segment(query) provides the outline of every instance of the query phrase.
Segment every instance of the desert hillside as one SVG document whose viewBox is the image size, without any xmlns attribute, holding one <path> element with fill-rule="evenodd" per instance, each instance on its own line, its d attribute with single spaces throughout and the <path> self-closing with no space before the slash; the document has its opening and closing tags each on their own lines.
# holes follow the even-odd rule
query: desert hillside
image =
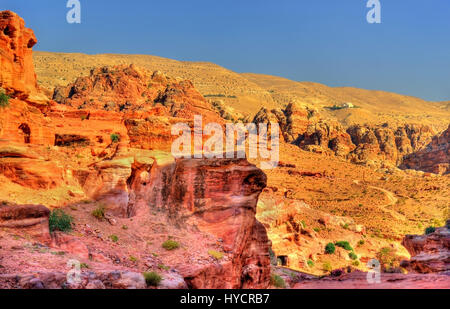
<svg viewBox="0 0 450 309">
<path fill-rule="evenodd" d="M 382 91 L 368 90 L 349 87 L 330 87 L 321 84 L 309 82 L 296 82 L 285 78 L 266 75 L 246 73 L 241 75 L 270 92 L 275 102 L 280 105 L 284 105 L 296 100 L 314 107 L 330 117 L 336 118 L 345 126 L 364 123 L 377 124 L 387 122 L 396 125 L 407 123 L 416 123 L 432 125 L 439 131 L 446 129 L 450 115 L 447 102 L 432 102 L 409 96 Z M 332 106 L 341 106 L 346 103 L 354 104 L 354 108 L 333 109 Z"/>
<path fill-rule="evenodd" d="M 277 106 L 268 92 L 264 89 L 240 75 L 227 69 L 211 63 L 201 62 L 183 62 L 155 56 L 145 55 L 117 55 L 111 54 L 95 55 L 34 52 L 34 61 L 39 84 L 44 88 L 52 92 L 55 86 L 64 86 L 73 81 L 78 77 L 88 75 L 91 69 L 103 66 L 126 65 L 132 64 L 150 71 L 159 71 L 170 76 L 191 80 L 199 91 L 206 97 L 212 100 L 220 99 L 226 102 L 226 104 L 248 115 L 252 115 L 263 106 L 271 108 Z"/>
<path fill-rule="evenodd" d="M 345 127 L 354 124 L 379 124 L 387 122 L 396 125 L 411 123 L 433 125 L 438 132 L 446 129 L 450 114 L 448 102 L 430 102 L 414 97 L 381 91 L 377 91 L 346 87 L 342 88 L 335 88 L 313 82 L 298 82 L 275 76 L 248 73 L 240 74 L 212 63 L 202 62 L 188 62 L 147 55 L 127 55 L 105 54 L 93 55 L 43 52 L 35 51 L 33 55 L 39 84 L 51 94 L 55 86 L 64 86 L 73 81 L 78 77 L 88 75 L 91 69 L 102 66 L 125 65 L 133 64 L 151 71 L 158 70 L 170 76 L 191 80 L 196 88 L 208 99 L 212 101 L 222 101 L 229 107 L 246 116 L 253 116 L 262 106 L 269 109 L 285 107 L 289 103 L 297 101 L 319 110 L 324 116 L 338 119 Z M 338 107 L 346 103 L 354 104 L 354 108 L 344 108 L 332 109 L 333 105 Z"/>
</svg>

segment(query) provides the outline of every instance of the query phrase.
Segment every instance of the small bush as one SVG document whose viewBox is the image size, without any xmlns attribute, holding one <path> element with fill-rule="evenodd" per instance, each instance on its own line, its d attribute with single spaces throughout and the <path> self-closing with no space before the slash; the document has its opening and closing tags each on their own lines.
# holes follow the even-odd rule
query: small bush
<svg viewBox="0 0 450 309">
<path fill-rule="evenodd" d="M 93 210 L 91 214 L 96 218 L 101 221 L 105 218 L 105 214 L 106 208 L 103 204 L 99 204 L 97 208 Z"/>
<path fill-rule="evenodd" d="M 425 229 L 425 234 L 427 235 L 435 232 L 436 229 L 434 228 L 436 227 L 430 226 Z"/>
<path fill-rule="evenodd" d="M 165 241 L 162 245 L 163 248 L 167 250 L 172 250 L 176 249 L 180 247 L 180 244 L 177 242 L 173 240 L 172 240 L 168 239 L 170 240 Z"/>
<path fill-rule="evenodd" d="M 332 266 L 330 262 L 324 262 L 322 266 L 322 268 L 324 271 L 331 272 L 332 270 Z"/>
<path fill-rule="evenodd" d="M 339 247 L 343 248 L 348 251 L 353 251 L 353 249 L 349 243 L 348 241 L 339 241 L 335 242 L 335 245 Z"/>
<path fill-rule="evenodd" d="M 108 237 L 112 240 L 111 241 L 115 243 L 118 242 L 119 239 L 117 235 L 111 235 Z"/>
<path fill-rule="evenodd" d="M 166 266 L 162 264 L 161 264 L 157 266 L 159 267 L 158 268 L 161 270 L 167 271 L 171 268 L 168 266 Z"/>
<path fill-rule="evenodd" d="M 138 258 L 134 256 L 130 256 L 129 259 L 131 262 L 137 262 L 138 260 Z"/>
<path fill-rule="evenodd" d="M 10 97 L 4 93 L 4 92 L 0 90 L 0 107 L 5 108 L 3 107 L 8 107 L 9 105 L 9 101 Z"/>
<path fill-rule="evenodd" d="M 359 240 L 358 242 L 358 246 L 363 246 L 365 244 L 365 240 Z"/>
<path fill-rule="evenodd" d="M 116 143 L 120 141 L 120 135 L 118 134 L 111 134 L 110 136 L 112 143 Z"/>
<path fill-rule="evenodd" d="M 356 267 L 360 266 L 360 262 L 357 260 L 356 260 L 352 262 L 352 265 Z"/>
<path fill-rule="evenodd" d="M 312 260 L 308 260 L 307 263 L 308 266 L 310 267 L 314 267 L 314 262 Z"/>
<path fill-rule="evenodd" d="M 145 279 L 147 286 L 158 286 L 162 279 L 162 278 L 158 273 L 154 272 L 144 272 L 143 275 Z"/>
<path fill-rule="evenodd" d="M 397 256 L 395 249 L 394 249 L 390 247 L 384 247 L 376 254 L 376 258 L 379 260 L 382 270 L 388 273 L 390 269 L 394 269 L 399 267 L 401 258 Z"/>
<path fill-rule="evenodd" d="M 350 251 L 349 256 L 352 260 L 357 260 L 358 259 L 357 255 L 353 252 L 351 252 Z"/>
<path fill-rule="evenodd" d="M 49 218 L 49 228 L 51 232 L 56 231 L 66 232 L 70 232 L 72 229 L 73 217 L 72 217 L 64 212 L 64 211 L 60 209 L 55 209 L 57 210 L 52 211 Z"/>
<path fill-rule="evenodd" d="M 336 249 L 334 244 L 332 243 L 328 243 L 325 247 L 325 252 L 328 254 L 334 254 L 335 250 Z"/>
<path fill-rule="evenodd" d="M 271 247 L 269 247 L 269 253 L 271 264 L 272 265 L 276 266 L 277 264 L 277 258 Z"/>
<path fill-rule="evenodd" d="M 212 250 L 210 250 L 209 249 L 208 254 L 217 260 L 220 260 L 224 257 L 224 253 L 218 251 Z"/>
<path fill-rule="evenodd" d="M 278 288 L 285 288 L 286 286 L 284 279 L 280 276 L 272 273 L 270 281 L 272 285 Z"/>
<path fill-rule="evenodd" d="M 88 264 L 84 263 L 81 263 L 80 266 L 81 269 L 89 269 L 90 268 Z"/>
</svg>

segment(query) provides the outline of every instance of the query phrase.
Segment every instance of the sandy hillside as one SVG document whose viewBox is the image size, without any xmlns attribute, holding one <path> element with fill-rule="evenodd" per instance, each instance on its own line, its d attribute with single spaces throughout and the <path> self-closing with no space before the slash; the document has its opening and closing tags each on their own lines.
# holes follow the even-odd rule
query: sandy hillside
<svg viewBox="0 0 450 309">
<path fill-rule="evenodd" d="M 336 118 L 345 125 L 368 123 L 377 124 L 388 122 L 396 125 L 404 123 L 417 123 L 434 125 L 438 131 L 445 130 L 447 121 L 450 117 L 449 102 L 430 102 L 414 97 L 381 91 L 377 91 L 346 87 L 342 88 L 335 88 L 313 82 L 298 82 L 275 76 L 247 73 L 239 74 L 215 64 L 204 62 L 187 62 L 147 55 L 123 55 L 107 54 L 93 55 L 41 52 L 34 52 L 34 60 L 39 84 L 51 93 L 55 86 L 62 86 L 74 81 L 77 77 L 88 75 L 90 70 L 95 67 L 128 64 L 133 63 L 137 66 L 150 70 L 159 70 L 166 74 L 191 80 L 199 91 L 207 98 L 213 101 L 221 100 L 228 106 L 245 115 L 252 116 L 262 107 L 270 108 L 283 107 L 293 101 L 299 101 L 316 108 L 326 116 Z M 339 106 L 345 103 L 352 103 L 357 108 L 334 110 L 328 109 L 335 105 Z"/>
</svg>

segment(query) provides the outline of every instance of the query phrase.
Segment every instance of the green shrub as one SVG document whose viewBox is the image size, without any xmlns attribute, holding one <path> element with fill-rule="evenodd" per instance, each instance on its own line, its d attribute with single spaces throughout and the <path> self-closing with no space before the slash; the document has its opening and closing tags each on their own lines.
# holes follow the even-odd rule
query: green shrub
<svg viewBox="0 0 450 309">
<path fill-rule="evenodd" d="M 430 226 L 425 229 L 425 234 L 427 235 L 435 232 L 436 229 L 434 228 L 436 227 Z"/>
<path fill-rule="evenodd" d="M 332 266 L 330 262 L 324 262 L 322 266 L 322 268 L 324 271 L 331 272 L 332 270 Z"/>
<path fill-rule="evenodd" d="M 81 269 L 89 269 L 90 268 L 88 264 L 84 263 L 81 263 L 80 266 Z"/>
<path fill-rule="evenodd" d="M 309 259 L 307 262 L 307 265 L 310 267 L 314 267 L 314 262 L 313 261 Z"/>
<path fill-rule="evenodd" d="M 60 209 L 56 209 L 51 212 L 49 219 L 49 228 L 51 232 L 56 231 L 66 232 L 70 232 L 72 229 L 73 217 L 72 217 L 64 212 L 64 211 Z"/>
<path fill-rule="evenodd" d="M 349 256 L 352 260 L 357 260 L 358 259 L 357 255 L 353 252 L 351 252 L 350 251 Z"/>
<path fill-rule="evenodd" d="M 165 241 L 162 245 L 163 248 L 167 250 L 172 250 L 176 249 L 180 247 L 180 244 L 177 242 L 173 240 L 172 240 L 168 239 L 170 240 Z"/>
<path fill-rule="evenodd" d="M 139 259 L 134 256 L 130 256 L 129 259 L 131 262 L 137 262 L 138 260 Z"/>
<path fill-rule="evenodd" d="M 365 240 L 362 240 L 362 239 L 358 241 L 358 246 L 363 246 L 365 244 Z"/>
<path fill-rule="evenodd" d="M 111 240 L 112 241 L 115 243 L 118 242 L 119 239 L 117 235 L 110 235 L 109 237 Z"/>
<path fill-rule="evenodd" d="M 390 247 L 385 247 L 380 249 L 380 251 L 376 254 L 376 258 L 379 260 L 382 270 L 387 272 L 391 269 L 394 269 L 400 266 L 400 262 L 401 258 L 397 256 L 395 249 L 394 249 Z"/>
<path fill-rule="evenodd" d="M 96 209 L 93 210 L 91 214 L 96 218 L 101 221 L 105 218 L 105 215 L 106 209 L 105 205 L 101 204 L 99 205 L 98 205 Z"/>
<path fill-rule="evenodd" d="M 158 268 L 161 270 L 167 271 L 171 268 L 168 266 L 166 266 L 162 264 L 161 264 L 157 266 L 159 267 Z"/>
<path fill-rule="evenodd" d="M 158 273 L 154 272 L 144 272 L 143 275 L 145 279 L 147 286 L 158 286 L 162 279 L 162 278 Z"/>
<path fill-rule="evenodd" d="M 212 250 L 210 250 L 209 249 L 208 254 L 217 260 L 220 260 L 224 257 L 224 253 L 218 251 Z"/>
<path fill-rule="evenodd" d="M 271 247 L 269 247 L 269 253 L 271 264 L 276 266 L 277 264 L 277 258 Z"/>
<path fill-rule="evenodd" d="M 116 143 L 120 141 L 120 135 L 115 133 L 113 134 L 110 135 L 110 136 L 112 143 Z"/>
<path fill-rule="evenodd" d="M 334 244 L 332 243 L 328 243 L 325 247 L 325 252 L 328 254 L 334 254 L 335 250 L 336 249 Z"/>
<path fill-rule="evenodd" d="M 270 281 L 272 285 L 278 288 L 285 288 L 286 286 L 284 279 L 280 276 L 272 273 Z"/>
<path fill-rule="evenodd" d="M 353 249 L 349 243 L 348 241 L 339 241 L 335 242 L 335 245 L 339 247 L 343 248 L 348 251 L 353 251 Z"/>
<path fill-rule="evenodd" d="M 9 105 L 9 101 L 10 97 L 4 93 L 4 92 L 0 90 L 0 107 L 5 108 L 3 107 L 8 107 Z"/>
<path fill-rule="evenodd" d="M 352 265 L 356 267 L 357 267 L 361 264 L 360 263 L 358 260 L 356 260 L 352 262 Z"/>
</svg>

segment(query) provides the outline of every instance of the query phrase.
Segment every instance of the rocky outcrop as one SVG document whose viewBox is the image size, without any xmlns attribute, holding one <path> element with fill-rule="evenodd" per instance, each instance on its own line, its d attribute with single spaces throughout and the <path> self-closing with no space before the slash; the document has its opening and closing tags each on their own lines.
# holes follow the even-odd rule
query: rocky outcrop
<svg viewBox="0 0 450 309">
<path fill-rule="evenodd" d="M 300 135 L 296 143 L 301 147 L 306 150 L 320 153 L 325 152 L 330 152 L 335 154 L 335 155 L 344 157 L 354 150 L 355 146 L 352 144 L 350 136 L 345 131 L 342 126 L 336 121 L 324 121 L 322 120 L 318 122 L 310 124 L 304 134 Z"/>
<path fill-rule="evenodd" d="M 199 288 L 263 288 L 267 287 L 270 272 L 269 243 L 265 230 L 255 218 L 257 198 L 266 184 L 266 177 L 264 173 L 243 159 L 231 159 L 191 160 L 183 159 L 177 161 L 170 187 L 167 206 L 172 217 L 198 227 L 200 231 L 214 235 L 223 241 L 223 247 L 226 252 L 232 252 L 232 260 L 200 270 L 195 267 L 185 269 L 183 273 L 192 287 Z M 205 276 L 209 279 L 205 282 L 201 278 Z"/>
<path fill-rule="evenodd" d="M 407 124 L 394 127 L 388 124 L 376 125 L 353 125 L 346 129 L 337 121 L 329 119 L 322 119 L 317 111 L 298 103 L 291 103 L 284 109 L 274 109 L 270 111 L 264 108 L 259 111 L 253 119 L 253 123 L 266 123 L 273 122 L 278 123 L 284 141 L 297 145 L 305 150 L 318 153 L 331 154 L 347 159 L 352 162 L 360 164 L 365 164 L 377 167 L 392 167 L 401 165 L 405 157 L 424 148 L 432 139 L 435 134 L 434 130 L 429 126 L 414 124 Z M 433 142 L 424 150 L 417 154 L 415 164 L 413 155 L 407 159 L 407 166 L 419 166 L 417 161 L 424 159 L 420 163 L 426 166 L 427 171 L 438 172 L 446 171 L 448 166 L 448 141 L 445 133 L 439 138 L 434 138 Z"/>
<path fill-rule="evenodd" d="M 23 289 L 145 289 L 147 286 L 144 278 L 142 274 L 134 272 L 114 270 L 116 271 L 91 272 L 93 271 L 81 273 L 79 278 L 72 277 L 63 272 L 39 272 L 28 274 L 0 275 L 0 287 L 12 289 L 18 288 Z"/>
<path fill-rule="evenodd" d="M 435 231 L 425 235 L 406 235 L 401 244 L 408 250 L 411 255 L 411 259 L 404 262 L 405 266 L 419 273 L 433 273 L 449 271 L 450 269 L 450 221 L 447 221 L 446 227 L 436 228 Z"/>
<path fill-rule="evenodd" d="M 256 124 L 263 123 L 278 123 L 279 125 L 283 140 L 290 143 L 298 143 L 302 136 L 307 130 L 309 125 L 318 121 L 319 121 L 320 117 L 319 113 L 315 110 L 309 108 L 304 105 L 297 102 L 292 102 L 284 109 L 274 109 L 270 110 L 263 108 L 256 114 L 252 122 Z"/>
<path fill-rule="evenodd" d="M 409 124 L 397 127 L 392 127 L 387 124 L 378 126 L 358 125 L 354 125 L 348 128 L 347 131 L 356 147 L 354 151 L 350 156 L 351 161 L 359 163 L 362 162 L 371 162 L 375 164 L 379 164 L 392 165 L 396 166 L 402 163 L 405 156 L 424 147 L 431 139 L 434 134 L 434 130 L 428 126 Z"/>
<path fill-rule="evenodd" d="M 2 11 L 0 14 L 0 61 L 1 65 L 0 78 L 0 87 L 6 90 L 7 93 L 20 99 L 27 99 L 32 94 L 36 94 L 38 91 L 32 56 L 32 48 L 37 42 L 34 32 L 30 29 L 26 28 L 24 20 L 14 13 L 10 11 Z"/>
<path fill-rule="evenodd" d="M 0 228 L 19 230 L 23 233 L 39 238 L 43 240 L 48 240 L 50 237 L 48 223 L 50 213 L 49 209 L 42 205 L 17 205 L 6 203 L 0 204 Z"/>
<path fill-rule="evenodd" d="M 1 174 L 13 182 L 22 186 L 37 189 L 52 189 L 62 184 L 64 180 L 63 177 L 63 169 L 54 162 L 46 160 L 43 158 L 33 153 L 29 148 L 8 143 L 8 146 L 2 146 L 0 142 L 0 174 Z"/>
<path fill-rule="evenodd" d="M 194 115 L 202 115 L 210 121 L 223 122 L 222 118 L 217 114 L 209 102 L 198 92 L 190 81 L 171 78 L 158 71 L 151 73 L 132 65 L 126 66 L 103 67 L 91 70 L 89 76 L 79 78 L 73 83 L 65 87 L 56 87 L 52 98 L 59 103 L 79 109 L 99 109 L 124 113 L 128 113 L 126 118 L 131 119 L 138 117 L 144 119 L 149 116 L 168 116 L 187 119 L 192 119 Z"/>
<path fill-rule="evenodd" d="M 169 153 L 135 150 L 128 153 L 118 153 L 117 158 L 99 163 L 85 179 L 83 184 L 90 197 L 103 201 L 111 213 L 126 217 L 135 216 L 149 208 L 166 214 L 170 223 L 179 226 L 194 226 L 202 233 L 212 235 L 220 241 L 225 252 L 231 253 L 232 258 L 215 264 L 203 265 L 189 264 L 181 267 L 180 271 L 191 288 L 266 288 L 270 275 L 269 242 L 265 229 L 255 218 L 258 196 L 266 185 L 266 177 L 264 173 L 244 159 L 173 159 Z"/>
<path fill-rule="evenodd" d="M 450 172 L 450 124 L 448 129 L 441 134 L 434 137 L 430 143 L 424 148 L 405 157 L 403 164 L 400 166 L 403 168 L 419 170 L 439 174 L 446 174 Z"/>
</svg>

